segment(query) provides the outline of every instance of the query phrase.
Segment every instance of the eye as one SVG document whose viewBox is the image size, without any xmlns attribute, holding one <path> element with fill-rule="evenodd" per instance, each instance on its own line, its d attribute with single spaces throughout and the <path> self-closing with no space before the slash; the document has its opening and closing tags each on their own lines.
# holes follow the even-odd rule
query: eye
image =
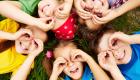
<svg viewBox="0 0 140 80">
<path fill-rule="evenodd" d="M 36 47 L 37 49 L 38 45 L 34 40 L 35 47 Z"/>
<path fill-rule="evenodd" d="M 50 4 L 47 4 L 47 6 L 50 6 Z"/>
<path fill-rule="evenodd" d="M 60 63 L 60 66 L 64 66 L 66 64 L 64 63 Z"/>
<path fill-rule="evenodd" d="M 114 40 L 113 44 L 112 42 L 112 46 L 116 46 L 117 44 L 117 40 Z"/>
<path fill-rule="evenodd" d="M 26 33 L 27 34 L 24 34 L 25 37 L 30 38 L 30 35 Z"/>
</svg>

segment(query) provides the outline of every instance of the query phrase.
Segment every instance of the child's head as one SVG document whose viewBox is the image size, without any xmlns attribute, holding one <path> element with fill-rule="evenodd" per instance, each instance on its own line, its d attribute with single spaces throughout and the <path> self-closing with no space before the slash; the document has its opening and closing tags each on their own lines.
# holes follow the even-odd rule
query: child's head
<svg viewBox="0 0 140 80">
<path fill-rule="evenodd" d="M 38 9 L 39 15 L 41 17 L 51 17 L 55 14 L 54 13 L 55 10 L 57 6 L 58 8 L 59 2 L 58 4 L 58 0 L 43 0 L 39 2 L 38 7 L 39 11 Z"/>
<path fill-rule="evenodd" d="M 131 49 L 130 44 L 124 42 L 119 40 L 114 40 L 114 42 L 112 44 L 113 47 L 115 47 L 115 49 L 110 48 L 109 45 L 109 40 L 110 36 L 114 34 L 114 32 L 117 32 L 111 28 L 110 28 L 106 26 L 107 27 L 105 27 L 99 31 L 97 33 L 95 38 L 93 38 L 95 39 L 91 41 L 90 48 L 96 52 L 94 53 L 100 54 L 98 53 L 104 52 L 108 50 L 111 51 L 115 59 L 117 64 L 126 64 L 130 61 L 132 53 Z"/>
<path fill-rule="evenodd" d="M 26 54 L 30 52 L 28 51 L 32 51 L 36 49 L 37 49 L 38 45 L 35 40 L 35 39 L 39 39 L 43 41 L 44 43 L 47 39 L 47 36 L 45 32 L 38 28 L 34 26 L 30 27 L 32 26 L 26 26 L 26 30 L 30 30 L 32 33 L 32 35 L 28 34 L 25 34 L 21 36 L 21 37 L 16 40 L 15 39 L 15 44 L 16 50 L 17 52 Z"/>
<path fill-rule="evenodd" d="M 77 79 L 76 80 L 81 78 L 81 77 L 83 73 L 83 66 L 82 62 L 78 62 L 74 61 L 71 60 L 71 52 L 72 50 L 77 48 L 75 44 L 72 42 L 60 42 L 60 43 L 54 50 L 54 58 L 57 59 L 59 57 L 63 57 L 67 62 L 65 63 L 67 63 L 63 71 L 64 73 L 73 79 Z"/>
</svg>

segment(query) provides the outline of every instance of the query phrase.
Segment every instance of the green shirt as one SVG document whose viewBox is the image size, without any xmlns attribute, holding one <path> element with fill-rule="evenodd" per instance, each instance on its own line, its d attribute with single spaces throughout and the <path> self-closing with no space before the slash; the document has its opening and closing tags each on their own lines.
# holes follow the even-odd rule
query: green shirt
<svg viewBox="0 0 140 80">
<path fill-rule="evenodd" d="M 37 12 L 38 2 L 39 4 L 40 0 L 19 0 L 19 1 L 22 5 L 21 4 L 21 9 L 25 12 L 31 15 L 34 15 L 34 13 L 39 13 Z"/>
</svg>

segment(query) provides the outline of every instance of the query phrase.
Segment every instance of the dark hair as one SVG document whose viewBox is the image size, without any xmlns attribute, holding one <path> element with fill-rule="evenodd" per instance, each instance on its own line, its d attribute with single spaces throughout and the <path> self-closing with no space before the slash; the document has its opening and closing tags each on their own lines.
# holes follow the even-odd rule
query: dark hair
<svg viewBox="0 0 140 80">
<path fill-rule="evenodd" d="M 85 26 L 80 26 L 78 30 L 78 35 L 82 38 L 87 40 L 89 45 L 88 47 L 91 49 L 92 53 L 98 53 L 98 47 L 100 40 L 105 33 L 110 32 L 112 33 L 115 32 L 115 31 L 111 25 L 103 25 L 101 26 L 103 27 L 98 30 L 94 31 L 89 29 Z"/>
<path fill-rule="evenodd" d="M 14 41 L 7 40 L 7 41 L 0 42 L 0 52 L 2 52 L 8 49 L 14 45 Z"/>
</svg>

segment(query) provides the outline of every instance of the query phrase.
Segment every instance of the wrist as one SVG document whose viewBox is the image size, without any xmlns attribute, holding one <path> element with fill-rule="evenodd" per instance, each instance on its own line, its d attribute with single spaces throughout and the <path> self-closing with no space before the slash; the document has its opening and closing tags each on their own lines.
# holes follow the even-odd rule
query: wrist
<svg viewBox="0 0 140 80">
<path fill-rule="evenodd" d="M 58 77 L 53 71 L 50 77 L 50 80 L 57 80 Z"/>
</svg>

